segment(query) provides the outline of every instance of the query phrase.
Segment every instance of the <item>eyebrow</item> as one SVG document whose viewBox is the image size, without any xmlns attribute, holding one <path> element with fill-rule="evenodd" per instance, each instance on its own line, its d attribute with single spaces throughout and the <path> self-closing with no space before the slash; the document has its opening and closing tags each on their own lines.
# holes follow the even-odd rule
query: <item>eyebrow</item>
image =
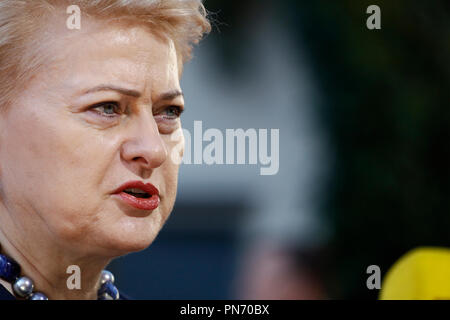
<svg viewBox="0 0 450 320">
<path fill-rule="evenodd" d="M 173 100 L 179 96 L 184 97 L 184 95 L 181 91 L 177 90 L 172 90 L 174 91 L 171 91 L 164 93 L 159 96 L 158 97 L 157 101 Z"/>
<path fill-rule="evenodd" d="M 129 89 L 113 85 L 100 85 L 93 88 L 87 90 L 82 94 L 87 94 L 95 92 L 104 91 L 115 91 L 125 95 L 134 97 L 138 98 L 142 96 L 141 92 L 131 89 Z M 173 100 L 179 96 L 184 97 L 184 95 L 181 91 L 177 90 L 173 90 L 162 94 L 158 96 L 157 101 L 160 101 Z"/>
<path fill-rule="evenodd" d="M 82 94 L 87 94 L 95 92 L 104 91 L 115 91 L 125 95 L 134 97 L 138 98 L 142 96 L 142 94 L 138 91 L 130 89 L 120 87 L 113 85 L 100 85 L 93 88 L 87 90 Z"/>
</svg>

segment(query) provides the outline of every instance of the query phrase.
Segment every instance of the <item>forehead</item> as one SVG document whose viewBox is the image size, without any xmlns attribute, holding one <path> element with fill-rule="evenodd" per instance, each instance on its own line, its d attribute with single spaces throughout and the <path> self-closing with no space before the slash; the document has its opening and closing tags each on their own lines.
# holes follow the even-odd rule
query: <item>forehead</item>
<svg viewBox="0 0 450 320">
<path fill-rule="evenodd" d="M 177 55 L 174 43 L 169 39 L 164 39 L 154 34 L 143 26 L 131 26 L 96 24 L 84 24 L 81 31 L 66 30 L 65 33 L 53 40 L 51 46 L 54 53 L 53 60 L 46 70 L 50 80 L 58 83 L 66 89 L 72 90 L 75 96 L 77 92 L 102 83 L 121 84 L 127 84 L 145 93 L 146 96 L 156 95 L 160 92 L 180 89 L 179 80 L 179 72 Z"/>
</svg>

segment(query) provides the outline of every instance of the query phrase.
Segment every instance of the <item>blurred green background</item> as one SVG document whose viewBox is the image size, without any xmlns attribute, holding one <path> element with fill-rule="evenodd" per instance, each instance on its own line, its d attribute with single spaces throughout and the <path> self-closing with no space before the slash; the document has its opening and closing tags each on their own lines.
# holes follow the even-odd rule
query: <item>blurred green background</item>
<svg viewBox="0 0 450 320">
<path fill-rule="evenodd" d="M 331 223 L 333 232 L 328 244 L 329 262 L 325 276 L 332 298 L 376 298 L 379 292 L 367 290 L 361 278 L 366 277 L 364 265 L 378 264 L 383 273 L 405 252 L 418 246 L 450 246 L 450 1 L 342 1 L 312 1 L 282 0 L 277 7 L 294 34 L 300 35 L 317 75 L 325 100 L 320 107 L 320 113 L 331 138 L 335 161 L 322 213 Z M 246 10 L 258 10 L 261 1 L 247 1 L 243 2 L 211 0 L 207 2 L 209 10 L 218 13 L 218 19 L 234 27 L 230 29 L 223 26 L 216 42 L 229 58 L 238 47 L 229 43 L 241 43 L 239 28 L 241 13 Z M 381 8 L 382 30 L 368 30 L 366 26 L 366 8 L 374 3 Z"/>
</svg>

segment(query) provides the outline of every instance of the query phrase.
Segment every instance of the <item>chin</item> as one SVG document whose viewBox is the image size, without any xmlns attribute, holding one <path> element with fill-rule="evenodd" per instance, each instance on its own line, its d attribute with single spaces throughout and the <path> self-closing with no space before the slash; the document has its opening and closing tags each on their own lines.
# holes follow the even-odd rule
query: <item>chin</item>
<svg viewBox="0 0 450 320">
<path fill-rule="evenodd" d="M 151 240 L 145 239 L 146 240 L 138 239 L 129 239 L 126 241 L 121 241 L 120 243 L 116 244 L 115 248 L 119 251 L 119 255 L 124 255 L 129 253 L 138 252 L 146 249 L 152 244 L 153 240 L 152 238 Z"/>
<path fill-rule="evenodd" d="M 157 236 L 150 237 L 147 235 L 142 237 L 138 237 L 135 235 L 128 236 L 123 234 L 123 236 L 115 239 L 108 239 L 107 243 L 102 247 L 106 249 L 107 255 L 113 257 L 117 257 L 125 255 L 130 253 L 137 252 L 147 249 L 152 243 Z"/>
<path fill-rule="evenodd" d="M 123 255 L 129 253 L 141 251 L 149 247 L 158 235 L 161 228 L 160 224 L 153 220 L 132 219 L 132 221 L 121 227 L 114 232 L 109 232 L 110 237 L 107 240 L 109 249 L 116 251 L 116 255 Z"/>
</svg>

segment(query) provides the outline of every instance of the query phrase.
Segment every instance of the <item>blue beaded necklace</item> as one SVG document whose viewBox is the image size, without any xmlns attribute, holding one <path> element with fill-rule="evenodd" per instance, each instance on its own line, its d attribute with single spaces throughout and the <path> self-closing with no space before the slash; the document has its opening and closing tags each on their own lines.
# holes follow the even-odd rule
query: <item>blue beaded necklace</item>
<svg viewBox="0 0 450 320">
<path fill-rule="evenodd" d="M 49 300 L 43 293 L 34 291 L 34 283 L 29 277 L 20 276 L 21 268 L 19 264 L 12 259 L 4 255 L 0 254 L 0 278 L 8 282 L 12 285 L 14 294 L 19 297 L 29 300 Z M 114 284 L 114 275 L 110 272 L 104 269 L 101 274 L 100 283 L 100 288 L 97 293 L 98 300 L 118 300 L 120 297 L 119 291 Z"/>
</svg>

